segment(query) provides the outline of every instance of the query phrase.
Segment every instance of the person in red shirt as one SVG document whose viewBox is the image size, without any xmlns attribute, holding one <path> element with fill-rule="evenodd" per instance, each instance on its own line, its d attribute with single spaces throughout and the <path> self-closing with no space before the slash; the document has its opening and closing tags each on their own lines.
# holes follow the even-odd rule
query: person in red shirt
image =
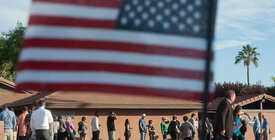
<svg viewBox="0 0 275 140">
<path fill-rule="evenodd" d="M 25 121 L 25 117 L 26 117 L 28 113 L 28 109 L 25 105 L 22 110 L 24 112 L 18 116 L 17 125 L 19 129 L 19 140 L 25 140 L 26 138 L 27 126 L 26 128 Z"/>
</svg>

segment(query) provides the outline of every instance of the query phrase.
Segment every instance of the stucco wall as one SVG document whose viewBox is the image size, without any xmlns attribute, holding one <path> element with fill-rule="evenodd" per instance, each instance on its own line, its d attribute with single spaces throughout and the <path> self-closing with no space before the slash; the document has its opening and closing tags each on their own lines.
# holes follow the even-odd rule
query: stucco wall
<svg viewBox="0 0 275 140">
<path fill-rule="evenodd" d="M 0 121 L 0 139 L 4 139 L 4 122 L 2 121 Z"/>
<path fill-rule="evenodd" d="M 269 135 L 269 139 L 271 140 L 273 136 L 274 138 L 275 136 L 275 112 L 263 112 L 263 113 L 267 119 L 268 119 L 270 124 L 271 134 Z M 248 125 L 248 128 L 246 134 L 246 139 L 248 140 L 252 140 L 256 138 L 254 138 L 253 129 L 253 123 L 252 125 Z M 256 112 L 248 112 L 248 113 L 251 117 L 254 116 L 258 116 L 259 118 L 259 113 L 255 111 Z"/>
<path fill-rule="evenodd" d="M 191 111 L 177 110 L 147 110 L 149 109 L 143 110 L 124 109 L 118 110 L 108 110 L 104 109 L 94 110 L 87 110 L 83 109 L 79 110 L 74 110 L 65 109 L 61 110 L 53 110 L 51 111 L 68 112 L 75 112 L 75 120 L 73 123 L 76 131 L 78 127 L 77 124 L 81 119 L 82 116 L 85 116 L 87 118 L 88 128 L 88 140 L 91 139 L 91 120 L 95 111 L 98 111 L 100 116 L 99 115 L 100 129 L 100 139 L 104 140 L 108 140 L 107 129 L 107 116 L 110 111 L 114 111 L 117 115 L 118 119 L 115 121 L 116 133 L 116 140 L 124 140 L 124 122 L 127 117 L 130 121 L 131 126 L 133 129 L 132 128 L 131 140 L 135 140 L 139 139 L 140 134 L 139 133 L 138 126 L 138 122 L 141 117 L 142 112 L 143 113 L 147 113 L 145 114 L 147 115 L 145 119 L 147 125 L 149 120 L 153 120 L 154 126 L 156 130 L 156 140 L 160 140 L 162 139 L 160 126 L 161 121 L 161 117 L 166 117 L 170 120 L 172 119 L 172 115 L 178 115 L 178 119 L 182 124 L 183 120 L 183 115 L 188 115 L 186 116 L 190 117 L 192 112 Z M 147 133 L 146 138 L 146 140 L 149 140 L 149 137 Z M 76 136 L 79 137 L 79 135 Z"/>
</svg>

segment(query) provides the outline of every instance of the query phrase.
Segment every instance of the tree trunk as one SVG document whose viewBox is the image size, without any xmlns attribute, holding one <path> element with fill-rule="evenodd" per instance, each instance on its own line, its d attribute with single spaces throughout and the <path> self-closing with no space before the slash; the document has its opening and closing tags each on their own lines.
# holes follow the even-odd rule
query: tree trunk
<svg viewBox="0 0 275 140">
<path fill-rule="evenodd" d="M 250 87 L 249 76 L 249 65 L 247 65 L 247 79 L 248 87 Z"/>
</svg>

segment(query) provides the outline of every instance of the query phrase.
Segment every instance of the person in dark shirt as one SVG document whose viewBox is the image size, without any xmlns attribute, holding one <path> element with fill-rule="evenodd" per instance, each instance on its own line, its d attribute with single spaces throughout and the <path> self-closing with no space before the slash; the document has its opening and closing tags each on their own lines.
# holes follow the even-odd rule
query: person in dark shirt
<svg viewBox="0 0 275 140">
<path fill-rule="evenodd" d="M 108 134 L 109 140 L 115 140 L 115 127 L 114 120 L 118 119 L 117 118 L 116 114 L 114 112 L 110 112 L 108 117 L 107 120 L 107 124 Z"/>
<path fill-rule="evenodd" d="M 153 125 L 153 121 L 151 120 L 148 121 L 149 125 L 148 123 L 149 138 L 150 140 L 154 140 L 155 130 L 154 126 Z"/>
<path fill-rule="evenodd" d="M 234 119 L 233 114 L 232 108 L 231 104 L 235 101 L 236 96 L 235 91 L 231 90 L 228 90 L 226 93 L 226 97 L 220 102 L 217 108 L 215 118 L 215 128 L 216 140 L 232 140 L 233 132 Z"/>
<path fill-rule="evenodd" d="M 180 123 L 177 119 L 177 116 L 175 115 L 173 115 L 173 119 L 170 123 L 168 129 L 168 131 L 172 139 L 173 140 L 178 140 L 179 139 L 180 129 Z"/>
</svg>

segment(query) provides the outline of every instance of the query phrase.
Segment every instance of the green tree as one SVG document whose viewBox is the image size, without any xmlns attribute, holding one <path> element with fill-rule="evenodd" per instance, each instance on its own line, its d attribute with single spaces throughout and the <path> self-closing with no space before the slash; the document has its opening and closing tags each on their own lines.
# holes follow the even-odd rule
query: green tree
<svg viewBox="0 0 275 140">
<path fill-rule="evenodd" d="M 23 36 L 25 29 L 20 22 L 18 22 L 16 27 L 7 33 L 2 32 L 0 36 L 0 77 L 13 81 L 14 79 L 17 66 L 17 63 L 20 50 L 21 47 L 23 42 Z"/>
<path fill-rule="evenodd" d="M 242 60 L 245 67 L 246 65 L 247 69 L 247 80 L 248 86 L 250 86 L 249 77 L 249 69 L 251 62 L 255 65 L 256 69 L 258 66 L 258 57 L 256 57 L 260 55 L 256 50 L 257 48 L 256 47 L 252 48 L 249 44 L 245 46 L 244 45 L 242 51 L 239 51 L 237 56 L 235 58 L 235 64 L 237 64 L 241 62 Z"/>
</svg>

